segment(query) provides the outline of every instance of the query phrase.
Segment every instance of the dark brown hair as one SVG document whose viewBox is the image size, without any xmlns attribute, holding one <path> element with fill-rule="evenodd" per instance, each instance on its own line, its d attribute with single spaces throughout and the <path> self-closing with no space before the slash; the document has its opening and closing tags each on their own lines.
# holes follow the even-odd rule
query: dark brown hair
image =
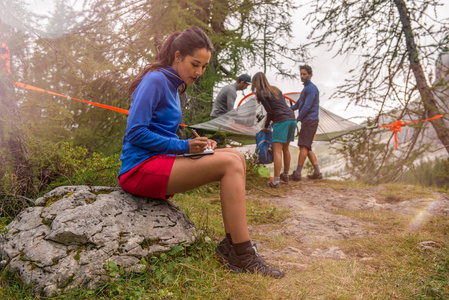
<svg viewBox="0 0 449 300">
<path fill-rule="evenodd" d="M 269 84 L 267 79 L 264 73 L 262 72 L 257 72 L 252 78 L 251 88 L 253 93 L 254 93 L 259 97 L 263 97 L 263 95 L 269 95 L 277 100 L 279 100 L 281 91 L 276 87 Z"/>
<path fill-rule="evenodd" d="M 175 57 L 175 52 L 179 51 L 184 60 L 187 55 L 193 56 L 194 52 L 199 49 L 205 49 L 213 53 L 213 45 L 209 38 L 202 29 L 195 27 L 191 27 L 183 32 L 176 32 L 169 35 L 163 43 L 154 59 L 153 63 L 148 64 L 141 72 L 131 83 L 128 89 L 129 93 L 132 94 L 139 84 L 144 76 L 149 72 L 157 70 L 161 68 L 167 67 L 173 64 Z M 180 88 L 180 92 L 184 93 L 188 86 L 183 82 Z"/>
<path fill-rule="evenodd" d="M 312 68 L 308 65 L 301 65 L 300 67 L 300 71 L 302 69 L 306 70 L 306 71 L 309 75 L 313 75 Z"/>
</svg>

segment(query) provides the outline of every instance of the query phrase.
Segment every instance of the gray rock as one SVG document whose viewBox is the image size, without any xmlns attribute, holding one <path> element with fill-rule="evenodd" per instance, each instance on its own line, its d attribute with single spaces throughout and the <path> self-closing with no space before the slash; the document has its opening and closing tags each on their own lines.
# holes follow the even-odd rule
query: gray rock
<svg viewBox="0 0 449 300">
<path fill-rule="evenodd" d="M 128 271 L 137 272 L 145 268 L 139 264 L 142 257 L 148 257 L 154 254 L 167 251 L 172 247 L 186 242 L 193 243 L 197 237 L 194 225 L 176 205 L 169 201 L 137 197 L 125 192 L 119 188 L 79 186 L 67 186 L 54 189 L 35 201 L 35 206 L 22 211 L 8 226 L 10 232 L 0 237 L 0 260 L 5 261 L 9 269 L 18 273 L 26 284 L 32 284 L 36 293 L 40 293 L 49 296 L 61 291 L 77 287 L 94 288 L 101 282 L 109 278 L 106 273 L 105 263 L 109 261 Z"/>
</svg>

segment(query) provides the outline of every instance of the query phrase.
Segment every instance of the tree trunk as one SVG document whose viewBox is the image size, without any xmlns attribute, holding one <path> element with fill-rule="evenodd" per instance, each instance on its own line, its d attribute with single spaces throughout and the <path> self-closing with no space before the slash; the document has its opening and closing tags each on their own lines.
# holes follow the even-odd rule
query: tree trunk
<svg viewBox="0 0 449 300">
<path fill-rule="evenodd" d="M 402 30 L 405 36 L 410 65 L 416 80 L 416 86 L 420 94 L 423 103 L 428 113 L 428 117 L 430 118 L 440 114 L 437 107 L 437 103 L 435 96 L 426 80 L 422 66 L 419 59 L 419 55 L 417 49 L 406 4 L 403 0 L 393 0 L 398 10 L 402 26 Z M 449 155 L 449 128 L 444 123 L 444 119 L 440 118 L 432 121 L 431 123 L 436 132 L 438 137 L 443 144 Z"/>
</svg>

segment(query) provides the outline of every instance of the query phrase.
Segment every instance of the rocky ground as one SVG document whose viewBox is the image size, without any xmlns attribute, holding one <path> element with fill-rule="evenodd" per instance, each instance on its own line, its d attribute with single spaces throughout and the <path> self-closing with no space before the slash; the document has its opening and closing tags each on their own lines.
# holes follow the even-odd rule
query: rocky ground
<svg viewBox="0 0 449 300">
<path fill-rule="evenodd" d="M 406 200 L 396 196 L 386 196 L 382 191 L 386 187 L 363 187 L 333 188 L 323 180 L 316 181 L 304 180 L 300 182 L 291 182 L 287 187 L 282 187 L 288 191 L 284 194 L 278 190 L 266 189 L 268 196 L 265 200 L 277 206 L 287 208 L 292 214 L 278 226 L 268 225 L 258 225 L 250 227 L 251 236 L 262 236 L 261 240 L 256 241 L 261 255 L 268 261 L 280 266 L 298 268 L 306 267 L 300 261 L 317 257 L 324 257 L 340 259 L 350 259 L 343 251 L 329 242 L 326 247 L 316 247 L 313 242 L 334 241 L 375 234 L 369 230 L 369 224 L 336 212 L 373 211 L 387 211 L 410 216 L 410 229 L 427 216 L 439 214 L 449 216 L 449 195 L 445 193 L 430 192 L 424 197 L 419 194 Z M 268 237 L 279 237 L 290 238 L 294 246 L 289 246 L 281 250 L 270 249 L 268 243 L 264 243 Z M 399 196 L 401 191 L 396 191 Z"/>
</svg>

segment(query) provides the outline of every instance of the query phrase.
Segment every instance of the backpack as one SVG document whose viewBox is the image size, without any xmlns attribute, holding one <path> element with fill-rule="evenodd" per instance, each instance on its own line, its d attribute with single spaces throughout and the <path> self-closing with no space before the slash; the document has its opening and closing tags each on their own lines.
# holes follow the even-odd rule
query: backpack
<svg viewBox="0 0 449 300">
<path fill-rule="evenodd" d="M 270 130 L 266 133 L 261 130 L 256 135 L 256 148 L 255 153 L 257 158 L 257 162 L 260 164 L 269 164 L 273 162 L 273 151 L 272 134 Z"/>
</svg>

